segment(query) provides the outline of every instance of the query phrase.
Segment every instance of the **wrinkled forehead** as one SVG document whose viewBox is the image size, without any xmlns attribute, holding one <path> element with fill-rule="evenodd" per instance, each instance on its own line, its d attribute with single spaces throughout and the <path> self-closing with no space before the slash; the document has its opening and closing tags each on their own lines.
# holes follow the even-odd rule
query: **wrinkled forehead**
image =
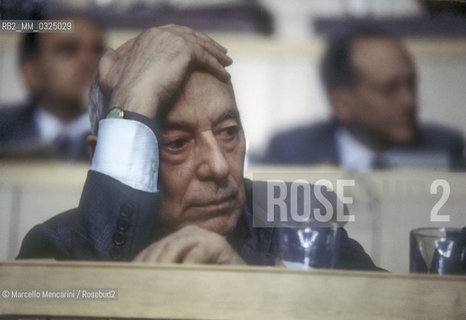
<svg viewBox="0 0 466 320">
<path fill-rule="evenodd" d="M 174 101 L 164 113 L 162 119 L 162 125 L 170 124 L 179 122 L 188 123 L 192 125 L 201 125 L 205 126 L 214 122 L 226 114 L 231 118 L 235 118 L 239 121 L 239 115 L 231 83 L 222 82 L 209 73 L 205 72 L 194 71 L 189 76 L 181 90 L 178 93 Z"/>
</svg>

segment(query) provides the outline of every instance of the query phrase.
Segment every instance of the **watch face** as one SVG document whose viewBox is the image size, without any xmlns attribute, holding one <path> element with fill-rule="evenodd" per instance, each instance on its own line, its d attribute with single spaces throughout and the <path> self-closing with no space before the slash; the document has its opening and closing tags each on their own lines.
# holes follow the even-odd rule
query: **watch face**
<svg viewBox="0 0 466 320">
<path fill-rule="evenodd" d="M 122 119 L 124 117 L 124 113 L 123 110 L 117 107 L 115 107 L 110 110 L 107 115 L 106 118 L 115 118 Z"/>
</svg>

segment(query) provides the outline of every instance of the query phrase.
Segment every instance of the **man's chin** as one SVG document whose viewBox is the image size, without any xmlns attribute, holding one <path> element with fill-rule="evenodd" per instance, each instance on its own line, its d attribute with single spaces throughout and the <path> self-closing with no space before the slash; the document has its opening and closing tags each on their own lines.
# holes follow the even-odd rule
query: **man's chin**
<svg viewBox="0 0 466 320">
<path fill-rule="evenodd" d="M 235 228 L 241 212 L 234 212 L 229 215 L 221 215 L 212 217 L 207 220 L 196 223 L 196 225 L 204 229 L 223 235 L 227 235 L 232 232 Z"/>
</svg>

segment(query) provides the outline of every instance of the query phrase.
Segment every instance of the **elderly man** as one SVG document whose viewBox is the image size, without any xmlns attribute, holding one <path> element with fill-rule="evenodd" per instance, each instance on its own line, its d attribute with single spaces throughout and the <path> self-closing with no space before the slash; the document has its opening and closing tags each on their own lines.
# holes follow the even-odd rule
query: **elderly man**
<svg viewBox="0 0 466 320">
<path fill-rule="evenodd" d="M 333 164 L 354 172 L 364 172 L 373 168 L 402 167 L 419 167 L 460 170 L 465 168 L 463 136 L 457 132 L 436 126 L 419 125 L 417 119 L 417 75 L 412 58 L 399 39 L 381 30 L 361 28 L 353 31 L 331 42 L 321 62 L 321 76 L 333 113 L 333 119 L 298 128 L 276 135 L 271 141 L 262 161 L 267 163 L 284 164 Z"/>
<path fill-rule="evenodd" d="M 103 93 L 94 90 L 91 94 L 91 116 L 97 136 L 90 136 L 89 141 L 95 151 L 79 208 L 69 211 L 33 228 L 24 239 L 18 258 L 44 258 L 92 260 L 132 260 L 150 262 L 249 264 L 274 265 L 277 253 L 276 235 L 273 228 L 252 228 L 251 182 L 243 179 L 245 140 L 228 72 L 224 68 L 232 63 L 224 48 L 205 35 L 184 27 L 171 25 L 148 30 L 121 46 L 117 51 L 109 50 L 102 58 L 99 67 L 99 83 Z M 341 239 L 341 253 L 336 268 L 377 269 L 358 243 L 348 238 L 343 229 Z M 107 106 L 95 101 L 107 101 Z"/>
<path fill-rule="evenodd" d="M 103 53 L 104 45 L 104 39 L 102 30 L 95 22 L 83 16 L 59 16 L 59 20 L 71 20 L 75 23 L 73 32 L 38 33 L 25 33 L 21 40 L 19 57 L 21 74 L 30 95 L 30 101 L 24 105 L 4 108 L 0 108 L 0 156 L 23 157 L 56 158 L 71 161 L 75 160 L 88 161 L 89 157 L 86 139 L 90 132 L 90 128 L 86 109 L 88 102 L 88 92 L 93 79 L 96 73 L 99 59 Z"/>
</svg>

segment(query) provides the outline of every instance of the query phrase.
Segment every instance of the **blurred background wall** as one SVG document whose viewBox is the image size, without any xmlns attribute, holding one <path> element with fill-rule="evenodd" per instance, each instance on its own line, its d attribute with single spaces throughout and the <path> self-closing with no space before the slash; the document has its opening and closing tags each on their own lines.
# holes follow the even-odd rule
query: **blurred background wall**
<svg viewBox="0 0 466 320">
<path fill-rule="evenodd" d="M 419 73 L 420 119 L 424 122 L 435 121 L 462 130 L 466 135 L 466 114 L 464 110 L 466 99 L 466 4 L 462 1 L 394 0 L 390 1 L 376 0 L 235 0 L 229 1 L 195 0 L 89 0 L 55 1 L 28 0 L 24 1 L 3 0 L 0 5 L 1 19 L 28 19 L 39 12 L 69 9 L 88 14 L 94 17 L 106 27 L 109 46 L 115 47 L 142 29 L 151 26 L 172 23 L 187 25 L 207 33 L 228 48 L 234 61 L 230 69 L 249 144 L 249 149 L 260 154 L 273 133 L 297 125 L 327 117 L 329 109 L 318 78 L 317 66 L 325 39 L 360 21 L 375 21 L 385 28 L 403 37 L 415 58 Z M 0 105 L 9 105 L 26 99 L 26 93 L 17 72 L 16 53 L 18 34 L 1 32 L 0 37 Z"/>
</svg>

